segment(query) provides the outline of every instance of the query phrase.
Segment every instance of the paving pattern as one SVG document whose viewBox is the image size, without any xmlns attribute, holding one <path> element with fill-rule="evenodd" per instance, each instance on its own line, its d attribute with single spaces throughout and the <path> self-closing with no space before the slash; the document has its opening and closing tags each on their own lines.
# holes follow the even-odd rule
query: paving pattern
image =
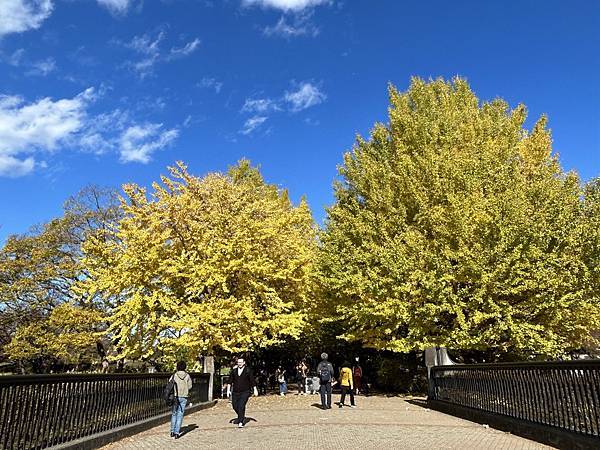
<svg viewBox="0 0 600 450">
<path fill-rule="evenodd" d="M 270 395 L 251 399 L 248 404 L 247 415 L 251 419 L 244 429 L 239 429 L 229 422 L 236 416 L 227 400 L 220 400 L 215 407 L 185 416 L 183 424 L 186 434 L 176 441 L 169 437 L 169 424 L 162 425 L 104 447 L 103 450 L 224 449 L 339 449 L 343 448 L 378 449 L 494 449 L 501 450 L 524 449 L 546 449 L 550 447 L 478 424 L 430 410 L 422 405 L 422 399 L 378 396 L 370 397 L 357 397 L 357 408 L 345 407 L 341 409 L 335 404 L 331 410 L 322 410 L 317 407 L 319 395 L 308 396 L 290 395 L 283 397 Z M 334 401 L 338 401 L 339 396 L 334 395 Z"/>
</svg>

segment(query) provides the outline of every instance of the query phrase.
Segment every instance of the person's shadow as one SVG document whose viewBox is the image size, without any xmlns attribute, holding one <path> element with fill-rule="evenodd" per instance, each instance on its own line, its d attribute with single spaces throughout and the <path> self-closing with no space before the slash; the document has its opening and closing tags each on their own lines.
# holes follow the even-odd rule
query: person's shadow
<svg viewBox="0 0 600 450">
<path fill-rule="evenodd" d="M 323 408 L 323 406 L 319 403 L 314 403 L 312 404 L 311 405 L 311 406 L 319 409 L 329 409 L 327 408 Z"/>
<path fill-rule="evenodd" d="M 245 417 L 245 418 L 243 423 L 245 427 L 249 422 L 257 422 L 257 420 L 251 417 Z M 239 423 L 237 417 L 230 420 L 229 423 L 238 425 L 237 424 Z"/>
<path fill-rule="evenodd" d="M 181 427 L 180 431 L 181 435 L 182 436 L 183 436 L 196 429 L 199 428 L 195 423 L 193 424 L 189 424 L 185 426 Z"/>
</svg>

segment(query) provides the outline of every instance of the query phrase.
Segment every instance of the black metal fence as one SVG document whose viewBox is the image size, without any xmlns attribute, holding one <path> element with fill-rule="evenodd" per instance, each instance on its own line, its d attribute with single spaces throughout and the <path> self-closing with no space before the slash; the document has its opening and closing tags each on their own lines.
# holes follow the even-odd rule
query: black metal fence
<svg viewBox="0 0 600 450">
<path fill-rule="evenodd" d="M 8 450 L 19 449 L 42 449 L 168 413 L 170 409 L 162 398 L 163 390 L 171 373 L 153 374 L 97 374 L 0 376 L 0 449 Z M 194 404 L 208 401 L 209 374 L 192 373 L 193 386 L 188 401 Z"/>
<path fill-rule="evenodd" d="M 580 360 L 582 361 L 510 363 L 437 366 L 431 368 L 432 400 L 495 414 L 502 415 L 536 424 L 549 426 L 564 431 L 592 438 L 600 438 L 600 360 Z"/>
</svg>

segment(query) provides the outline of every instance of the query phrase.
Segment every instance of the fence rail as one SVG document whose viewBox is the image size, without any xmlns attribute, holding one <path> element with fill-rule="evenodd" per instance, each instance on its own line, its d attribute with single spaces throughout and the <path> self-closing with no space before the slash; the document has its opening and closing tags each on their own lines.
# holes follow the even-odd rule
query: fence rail
<svg viewBox="0 0 600 450">
<path fill-rule="evenodd" d="M 0 449 L 43 449 L 168 413 L 170 409 L 162 399 L 162 393 L 170 374 L 166 373 L 150 374 L 87 374 L 0 376 Z M 195 404 L 208 401 L 209 374 L 192 373 L 193 387 L 189 395 L 189 401 Z"/>
<path fill-rule="evenodd" d="M 600 360 L 585 360 L 581 361 L 512 363 L 435 366 L 431 368 L 432 400 L 505 416 L 536 424 L 549 426 L 567 432 L 592 438 L 600 438 Z"/>
</svg>

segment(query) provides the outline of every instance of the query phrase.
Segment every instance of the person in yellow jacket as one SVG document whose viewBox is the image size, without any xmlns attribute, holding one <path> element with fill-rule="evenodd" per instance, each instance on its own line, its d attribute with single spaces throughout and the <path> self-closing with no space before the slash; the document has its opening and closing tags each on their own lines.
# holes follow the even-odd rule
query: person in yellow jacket
<svg viewBox="0 0 600 450">
<path fill-rule="evenodd" d="M 353 408 L 355 407 L 354 397 L 354 393 L 353 391 L 354 387 L 352 370 L 348 362 L 344 362 L 340 371 L 340 379 L 341 397 L 339 405 L 339 408 L 343 408 L 345 399 L 347 392 L 350 396 L 350 407 Z"/>
</svg>

